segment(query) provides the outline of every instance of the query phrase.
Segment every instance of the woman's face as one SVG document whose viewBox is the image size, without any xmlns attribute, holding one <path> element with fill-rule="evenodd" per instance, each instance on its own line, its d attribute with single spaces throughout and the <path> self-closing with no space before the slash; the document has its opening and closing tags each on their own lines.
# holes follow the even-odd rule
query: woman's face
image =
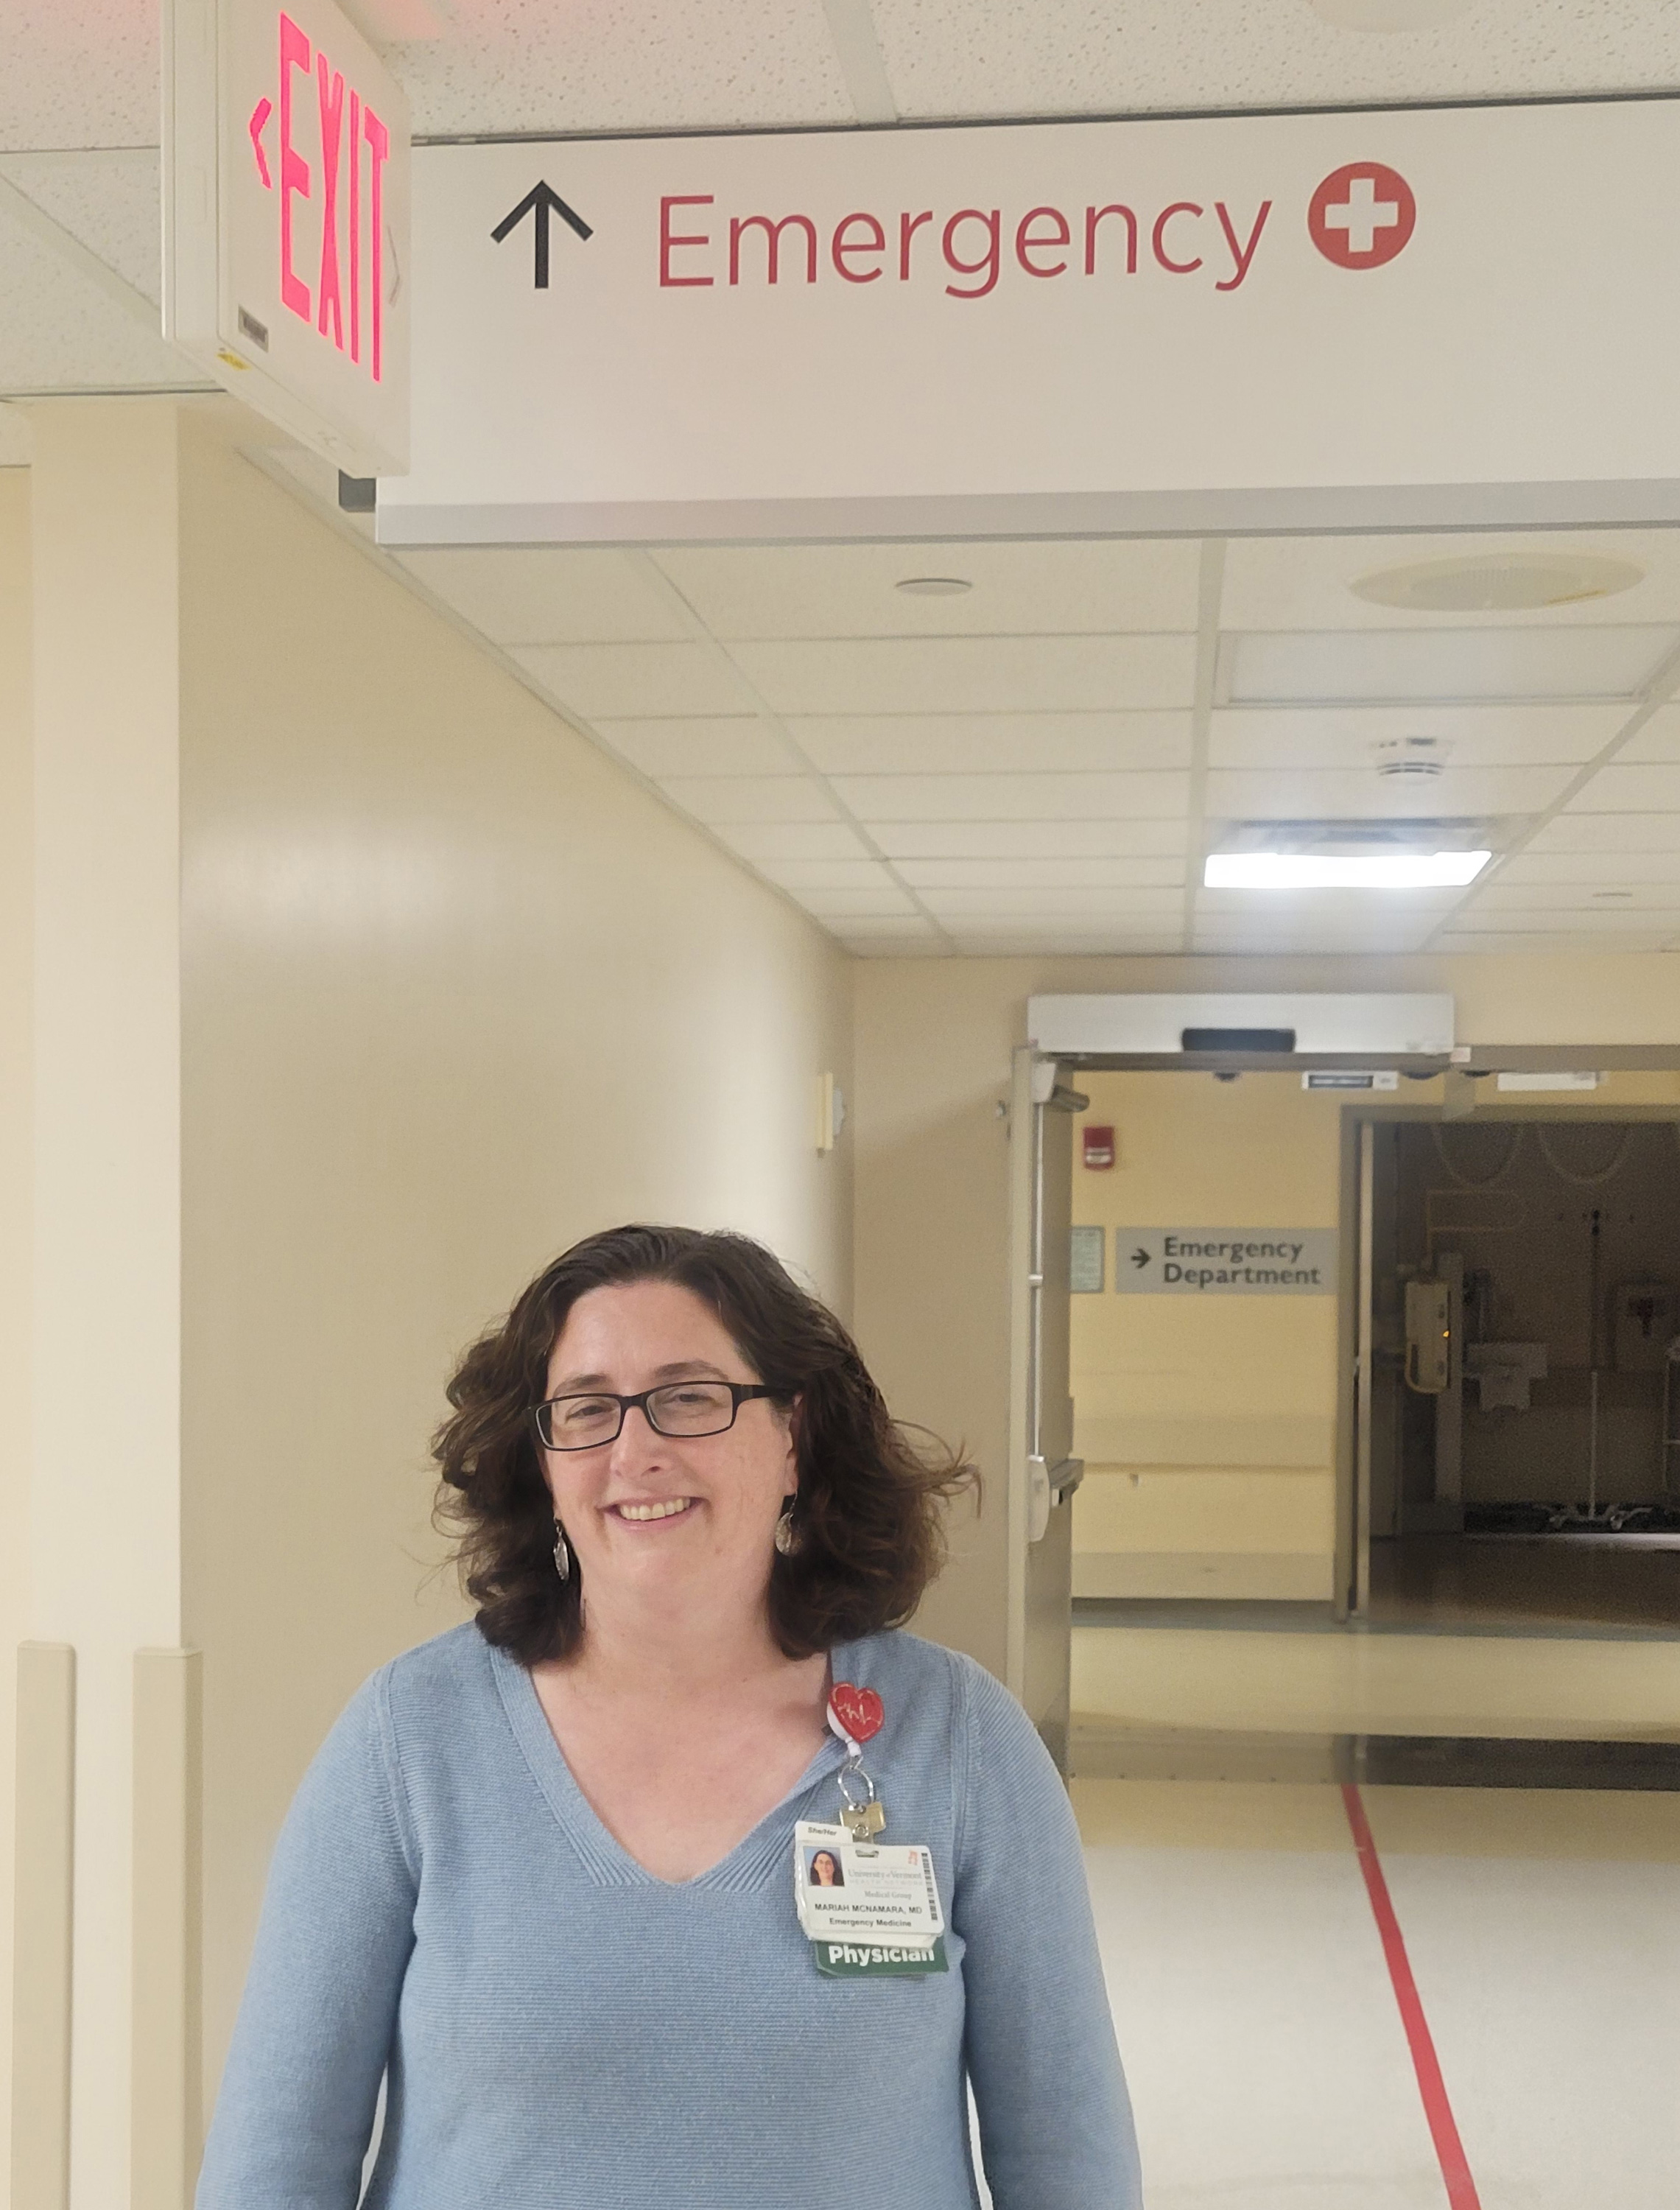
<svg viewBox="0 0 1680 2210">
<path fill-rule="evenodd" d="M 768 1585 L 776 1520 L 798 1482 L 789 1418 L 767 1399 L 741 1404 L 731 1429 L 706 1437 L 671 1438 L 654 1433 L 641 1408 L 629 1410 L 617 1440 L 579 1451 L 540 1452 L 556 1513 L 578 1558 L 584 1590 L 598 1602 L 617 1591 L 677 1595 L 685 1588 L 757 1607 Z M 693 1293 L 670 1283 L 646 1282 L 590 1290 L 573 1305 L 550 1359 L 546 1395 L 601 1391 L 629 1396 L 666 1383 L 699 1378 L 751 1384 L 758 1380 L 714 1313 Z"/>
<path fill-rule="evenodd" d="M 835 1884 L 836 1866 L 834 1857 L 826 1851 L 820 1851 L 812 1858 L 812 1874 L 816 1885 L 830 1887 Z"/>
</svg>

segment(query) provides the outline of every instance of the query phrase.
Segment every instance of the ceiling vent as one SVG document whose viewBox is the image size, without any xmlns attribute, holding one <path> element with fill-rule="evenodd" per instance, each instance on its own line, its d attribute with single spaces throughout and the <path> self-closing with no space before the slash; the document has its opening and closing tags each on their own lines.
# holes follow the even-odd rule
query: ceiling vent
<svg viewBox="0 0 1680 2210">
<path fill-rule="evenodd" d="M 1615 595 L 1642 582 L 1646 571 L 1630 561 L 1563 549 L 1544 552 L 1510 548 L 1411 564 L 1369 574 L 1351 583 L 1353 594 L 1370 602 L 1405 610 L 1466 613 L 1511 613 L 1561 607 Z"/>
</svg>

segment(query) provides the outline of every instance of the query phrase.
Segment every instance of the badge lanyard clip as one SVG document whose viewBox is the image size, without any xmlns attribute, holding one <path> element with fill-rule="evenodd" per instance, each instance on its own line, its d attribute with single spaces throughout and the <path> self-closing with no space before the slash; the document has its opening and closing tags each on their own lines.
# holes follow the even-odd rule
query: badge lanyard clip
<svg viewBox="0 0 1680 2210">
<path fill-rule="evenodd" d="M 878 1731 L 884 1716 L 880 1700 L 871 1690 L 859 1690 L 849 1682 L 838 1682 L 831 1693 L 827 1712 L 828 1724 L 846 1747 L 846 1760 L 836 1777 L 841 1802 L 840 1821 L 858 1841 L 869 1841 L 884 1831 L 886 1818 L 884 1803 L 878 1798 L 875 1783 L 862 1760 L 862 1742 Z"/>
</svg>

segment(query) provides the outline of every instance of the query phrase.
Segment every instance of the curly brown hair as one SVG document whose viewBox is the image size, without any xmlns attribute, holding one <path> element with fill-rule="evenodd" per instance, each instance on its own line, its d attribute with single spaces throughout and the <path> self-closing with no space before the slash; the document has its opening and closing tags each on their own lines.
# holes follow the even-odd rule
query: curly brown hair
<svg viewBox="0 0 1680 2210">
<path fill-rule="evenodd" d="M 906 1620 L 945 1559 L 942 1503 L 978 1481 L 963 1454 L 932 1441 L 918 1447 L 893 1418 L 847 1331 L 819 1300 L 799 1287 L 770 1251 L 744 1235 L 631 1223 L 587 1237 L 551 1262 L 521 1294 L 505 1320 L 467 1350 L 447 1387 L 453 1412 L 435 1434 L 432 1453 L 442 1472 L 436 1517 L 455 1538 L 455 1562 L 485 1638 L 527 1664 L 569 1654 L 581 1637 L 581 1574 L 576 1562 L 565 1582 L 555 1573 L 552 1501 L 539 1461 L 531 1413 L 545 1392 L 549 1361 L 574 1301 L 592 1289 L 646 1281 L 674 1283 L 710 1307 L 780 1409 L 792 1412 L 798 1473 L 793 1553 L 773 1557 L 768 1596 L 771 1630 L 787 1657 L 803 1658 Z"/>
</svg>

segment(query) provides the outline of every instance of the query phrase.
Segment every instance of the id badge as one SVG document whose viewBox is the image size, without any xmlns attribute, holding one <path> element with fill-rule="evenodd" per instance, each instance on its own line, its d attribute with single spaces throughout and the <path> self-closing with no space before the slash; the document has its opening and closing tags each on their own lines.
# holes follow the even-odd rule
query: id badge
<svg viewBox="0 0 1680 2210">
<path fill-rule="evenodd" d="M 931 1852 L 923 1845 L 879 1844 L 857 1838 L 845 1824 L 806 1821 L 796 1824 L 793 1867 L 796 1909 L 819 1972 L 826 1977 L 864 1978 L 916 1976 L 948 1971 L 943 1940 L 945 1923 Z"/>
</svg>

